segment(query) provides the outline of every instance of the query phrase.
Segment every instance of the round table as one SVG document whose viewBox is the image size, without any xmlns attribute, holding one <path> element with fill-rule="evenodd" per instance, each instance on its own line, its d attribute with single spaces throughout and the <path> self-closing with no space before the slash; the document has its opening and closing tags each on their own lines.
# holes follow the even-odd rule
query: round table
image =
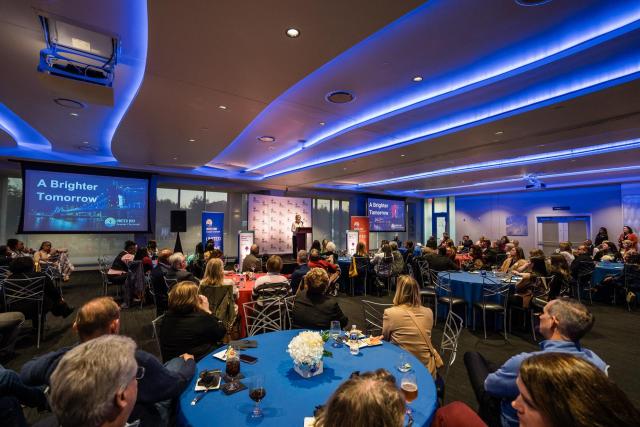
<svg viewBox="0 0 640 427">
<path fill-rule="evenodd" d="M 251 420 L 250 415 L 253 405 L 246 390 L 227 396 L 220 390 L 208 392 L 194 407 L 190 404 L 195 395 L 195 377 L 180 398 L 178 412 L 178 425 L 195 427 L 200 426 L 222 425 L 235 426 L 245 425 L 276 426 L 302 426 L 305 417 L 312 417 L 316 406 L 325 404 L 332 393 L 355 371 L 365 372 L 384 367 L 395 376 L 399 384 L 401 373 L 395 369 L 401 353 L 406 354 L 416 374 L 419 391 L 417 399 L 411 403 L 415 426 L 429 426 L 437 406 L 436 388 L 430 373 L 413 355 L 386 341 L 381 346 L 361 348 L 359 356 L 352 356 L 347 346 L 334 349 L 328 341 L 324 347 L 333 353 L 333 357 L 324 357 L 324 373 L 305 380 L 293 370 L 293 362 L 286 350 L 289 343 L 301 330 L 287 330 L 259 335 L 250 338 L 258 342 L 258 348 L 242 352 L 259 358 L 255 365 L 241 363 L 241 372 L 247 377 L 259 372 L 265 374 L 266 397 L 261 403 L 265 416 L 258 420 Z M 224 373 L 225 363 L 208 355 L 197 364 L 197 374 L 205 369 L 221 369 Z"/>
<path fill-rule="evenodd" d="M 440 272 L 438 276 L 446 275 L 450 275 L 450 285 L 453 296 L 463 298 L 467 303 L 467 310 L 469 322 L 472 322 L 472 307 L 475 302 L 482 302 L 482 293 L 483 277 L 480 273 L 462 272 L 454 271 L 456 272 Z M 497 277 L 491 272 L 487 272 L 487 278 L 497 283 L 501 284 L 501 279 Z M 487 299 L 488 301 L 497 302 L 501 302 L 500 296 L 494 296 Z"/>
<path fill-rule="evenodd" d="M 592 285 L 597 285 L 601 283 L 604 279 L 606 277 L 610 275 L 617 275 L 621 274 L 624 268 L 624 263 L 598 262 L 596 265 L 592 275 Z"/>
</svg>

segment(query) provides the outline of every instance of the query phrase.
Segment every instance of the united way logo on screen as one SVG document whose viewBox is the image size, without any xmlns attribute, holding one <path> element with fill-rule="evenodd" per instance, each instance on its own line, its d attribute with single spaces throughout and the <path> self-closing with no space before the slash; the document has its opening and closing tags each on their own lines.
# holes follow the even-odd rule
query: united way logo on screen
<svg viewBox="0 0 640 427">
<path fill-rule="evenodd" d="M 111 228 L 115 226 L 116 224 L 116 219 L 112 217 L 107 217 L 104 222 L 105 226 Z"/>
</svg>

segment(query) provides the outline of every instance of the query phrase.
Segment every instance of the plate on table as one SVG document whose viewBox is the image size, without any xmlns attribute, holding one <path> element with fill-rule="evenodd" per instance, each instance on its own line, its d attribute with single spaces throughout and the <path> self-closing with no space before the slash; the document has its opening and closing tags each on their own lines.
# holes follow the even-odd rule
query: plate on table
<svg viewBox="0 0 640 427">
<path fill-rule="evenodd" d="M 227 354 L 227 350 L 226 348 L 214 354 L 211 356 L 222 361 L 226 362 Z"/>
</svg>

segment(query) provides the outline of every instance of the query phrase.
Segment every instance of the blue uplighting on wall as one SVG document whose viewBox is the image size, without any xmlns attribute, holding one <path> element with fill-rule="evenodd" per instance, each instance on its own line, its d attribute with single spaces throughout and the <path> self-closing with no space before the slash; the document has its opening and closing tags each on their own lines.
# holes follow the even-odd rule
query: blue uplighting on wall
<svg viewBox="0 0 640 427">
<path fill-rule="evenodd" d="M 471 67 L 462 74 L 435 86 L 419 92 L 415 90 L 408 94 L 404 93 L 393 101 L 375 109 L 366 111 L 346 121 L 339 122 L 322 130 L 318 135 L 308 138 L 307 142 L 259 164 L 249 167 L 246 171 L 252 171 L 263 168 L 295 155 L 304 149 L 334 138 L 349 131 L 404 112 L 505 79 L 569 56 L 639 28 L 640 24 L 640 4 L 633 5 L 618 5 L 602 12 L 587 25 L 581 22 L 572 26 L 568 24 L 565 33 L 554 33 L 553 38 L 538 41 L 535 46 L 523 46 L 508 56 L 502 55 L 496 58 L 483 61 L 475 68 Z M 310 162 L 300 166 L 284 169 L 266 174 L 265 177 L 286 173 L 377 150 L 379 146 L 375 145 L 371 147 L 365 147 L 356 154 L 348 153 L 344 156 Z M 323 67 L 290 89 L 301 90 L 305 81 L 322 77 Z M 364 42 L 335 59 L 345 62 L 354 51 L 360 47 Z M 399 21 L 417 18 L 415 13 L 404 17 Z M 384 35 L 390 29 L 386 28 L 378 32 Z"/>
<path fill-rule="evenodd" d="M 26 122 L 22 119 L 5 105 L 0 102 L 0 127 L 14 139 L 18 146 L 31 149 L 51 149 L 51 145 L 49 141 Z"/>
<path fill-rule="evenodd" d="M 483 162 L 446 168 L 394 178 L 358 184 L 357 187 L 362 188 L 377 186 L 428 178 L 474 172 L 540 163 L 544 163 L 561 160 L 578 158 L 582 157 L 640 148 L 640 138 L 590 146 L 523 156 L 512 158 L 494 160 Z"/>
</svg>

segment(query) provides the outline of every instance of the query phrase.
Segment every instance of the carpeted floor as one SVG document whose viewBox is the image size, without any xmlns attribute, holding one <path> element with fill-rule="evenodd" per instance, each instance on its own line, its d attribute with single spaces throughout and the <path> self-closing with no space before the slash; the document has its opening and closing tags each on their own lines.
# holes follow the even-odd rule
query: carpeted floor
<svg viewBox="0 0 640 427">
<path fill-rule="evenodd" d="M 591 308 L 596 317 L 595 327 L 582 342 L 584 346 L 594 351 L 610 365 L 609 375 L 627 394 L 635 404 L 640 405 L 640 372 L 636 358 L 640 356 L 640 310 L 629 313 L 623 305 L 616 307 L 594 303 Z M 481 329 L 476 332 L 466 328 L 461 335 L 457 358 L 449 373 L 446 390 L 446 401 L 461 400 L 475 409 L 477 405 L 462 360 L 465 351 L 478 351 L 498 365 L 516 353 L 533 351 L 537 348 L 527 331 L 516 331 L 514 323 L 514 330 L 507 341 L 498 333 L 491 331 L 488 339 L 484 340 Z M 18 371 L 24 362 L 38 355 L 77 342 L 72 330 L 73 316 L 63 319 L 49 315 L 45 333 L 39 350 L 35 346 L 35 338 L 25 337 L 16 345 L 16 353 L 11 359 L 2 361 L 4 366 Z M 134 308 L 123 311 L 121 321 L 121 333 L 135 339 L 140 348 L 157 355 L 159 350 L 152 336 L 151 325 L 156 310 L 151 304 L 141 308 Z M 72 305 L 78 307 L 91 298 L 101 295 L 100 275 L 96 272 L 75 272 L 71 281 L 63 285 L 64 298 Z M 361 301 L 363 297 L 339 296 L 342 310 L 349 316 L 349 324 L 364 325 Z M 433 343 L 438 349 L 441 339 L 443 322 L 439 322 L 433 332 Z M 377 302 L 391 303 L 391 296 L 365 298 Z M 25 413 L 31 422 L 42 416 L 30 410 Z"/>
</svg>

